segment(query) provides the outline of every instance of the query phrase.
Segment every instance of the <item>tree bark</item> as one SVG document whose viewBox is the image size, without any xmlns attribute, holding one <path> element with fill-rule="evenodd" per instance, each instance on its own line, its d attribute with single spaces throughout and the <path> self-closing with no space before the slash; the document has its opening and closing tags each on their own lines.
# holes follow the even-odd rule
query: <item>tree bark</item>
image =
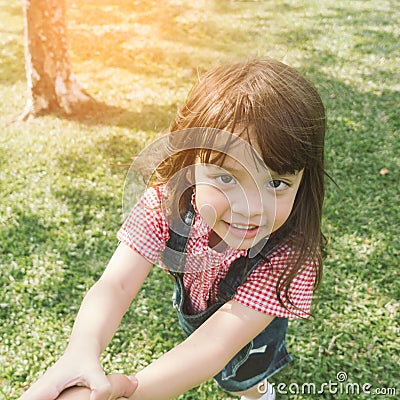
<svg viewBox="0 0 400 400">
<path fill-rule="evenodd" d="M 25 32 L 25 62 L 28 92 L 28 99 L 26 107 L 21 119 L 25 119 L 54 112 L 59 112 L 71 115 L 78 111 L 83 103 L 87 103 L 92 99 L 83 89 L 72 73 L 71 63 L 68 51 L 67 32 L 65 18 L 65 0 L 23 0 Z"/>
</svg>

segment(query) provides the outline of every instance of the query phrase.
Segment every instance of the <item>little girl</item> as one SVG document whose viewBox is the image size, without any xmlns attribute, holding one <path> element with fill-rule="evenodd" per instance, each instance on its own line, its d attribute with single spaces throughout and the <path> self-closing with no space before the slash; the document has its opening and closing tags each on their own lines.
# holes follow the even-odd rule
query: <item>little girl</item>
<svg viewBox="0 0 400 400">
<path fill-rule="evenodd" d="M 275 60 L 267 59 L 218 67 L 205 74 L 194 87 L 171 127 L 170 133 L 157 143 L 160 158 L 154 163 L 145 193 L 132 210 L 118 233 L 120 242 L 103 275 L 85 296 L 64 355 L 20 399 L 29 400 L 80 399 L 100 400 L 120 398 L 159 400 L 173 398 L 212 377 L 222 389 L 246 399 L 275 399 L 274 387 L 265 380 L 291 361 L 284 342 L 289 318 L 307 318 L 310 314 L 312 292 L 321 280 L 324 242 L 320 227 L 324 188 L 324 136 L 326 124 L 324 108 L 318 93 L 310 83 L 292 68 Z M 174 305 L 187 339 L 129 379 L 123 376 L 105 376 L 98 358 L 111 339 L 128 307 L 156 261 L 175 279 Z M 59 396 L 64 389 L 73 386 L 85 386 L 66 391 Z"/>
</svg>

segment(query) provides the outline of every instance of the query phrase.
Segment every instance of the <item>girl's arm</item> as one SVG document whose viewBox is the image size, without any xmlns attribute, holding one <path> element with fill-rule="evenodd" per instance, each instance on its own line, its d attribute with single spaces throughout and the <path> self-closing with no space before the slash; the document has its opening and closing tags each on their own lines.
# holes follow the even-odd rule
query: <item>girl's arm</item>
<svg viewBox="0 0 400 400">
<path fill-rule="evenodd" d="M 113 336 L 123 316 L 151 269 L 151 263 L 124 244 L 120 244 L 115 252 L 102 276 L 87 293 L 83 301 L 77 316 L 67 348 L 64 354 L 21 398 L 21 400 L 54 400 L 62 390 L 73 385 L 86 386 L 92 390 L 92 400 L 109 399 L 110 385 L 100 365 L 99 357 Z"/>
<path fill-rule="evenodd" d="M 275 318 L 251 309 L 235 301 L 229 301 L 190 336 L 186 340 L 135 375 L 139 383 L 136 392 L 128 399 L 135 400 L 164 400 L 173 398 L 193 387 L 198 385 L 217 374 L 229 361 L 236 353 L 256 336 Z"/>
<path fill-rule="evenodd" d="M 83 301 L 75 322 L 71 336 L 69 346 L 75 346 L 79 347 L 84 344 L 85 348 L 99 356 L 106 347 L 112 338 L 123 316 L 145 280 L 151 268 L 152 264 L 127 246 L 121 243 L 114 253 L 106 269 L 101 277 L 88 292 Z"/>
</svg>

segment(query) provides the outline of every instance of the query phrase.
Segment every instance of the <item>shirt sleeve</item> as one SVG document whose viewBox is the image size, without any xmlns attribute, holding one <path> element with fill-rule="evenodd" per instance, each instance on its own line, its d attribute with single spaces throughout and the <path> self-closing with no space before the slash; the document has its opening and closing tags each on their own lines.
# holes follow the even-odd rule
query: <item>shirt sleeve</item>
<svg viewBox="0 0 400 400">
<path fill-rule="evenodd" d="M 287 246 L 284 250 L 272 256 L 269 261 L 261 265 L 254 270 L 244 284 L 239 287 L 233 299 L 238 302 L 257 311 L 283 318 L 308 318 L 310 315 L 310 311 L 315 279 L 316 260 L 307 260 L 304 265 L 302 270 L 293 280 L 290 285 L 289 293 L 289 297 L 294 306 L 290 304 L 284 294 L 284 289 L 280 294 L 285 307 L 279 302 L 276 288 L 278 280 L 286 267 L 294 262 L 296 253 Z"/>
<path fill-rule="evenodd" d="M 159 258 L 169 237 L 167 221 L 161 207 L 162 197 L 162 187 L 150 187 L 144 194 L 141 199 L 132 209 L 130 213 L 118 232 L 117 236 L 119 240 L 143 256 L 150 262 L 155 263 Z"/>
</svg>

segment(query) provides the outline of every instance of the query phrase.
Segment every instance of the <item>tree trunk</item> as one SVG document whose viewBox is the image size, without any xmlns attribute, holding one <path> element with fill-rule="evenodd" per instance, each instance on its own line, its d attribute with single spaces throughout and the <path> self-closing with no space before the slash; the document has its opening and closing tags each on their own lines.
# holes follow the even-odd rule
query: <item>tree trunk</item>
<svg viewBox="0 0 400 400">
<path fill-rule="evenodd" d="M 67 33 L 65 18 L 65 0 L 23 0 L 25 31 L 25 58 L 28 93 L 28 100 L 22 119 L 54 112 L 61 112 L 69 115 L 78 111 L 82 103 L 86 103 L 92 99 L 83 89 L 72 73 L 71 63 L 68 52 Z"/>
</svg>

